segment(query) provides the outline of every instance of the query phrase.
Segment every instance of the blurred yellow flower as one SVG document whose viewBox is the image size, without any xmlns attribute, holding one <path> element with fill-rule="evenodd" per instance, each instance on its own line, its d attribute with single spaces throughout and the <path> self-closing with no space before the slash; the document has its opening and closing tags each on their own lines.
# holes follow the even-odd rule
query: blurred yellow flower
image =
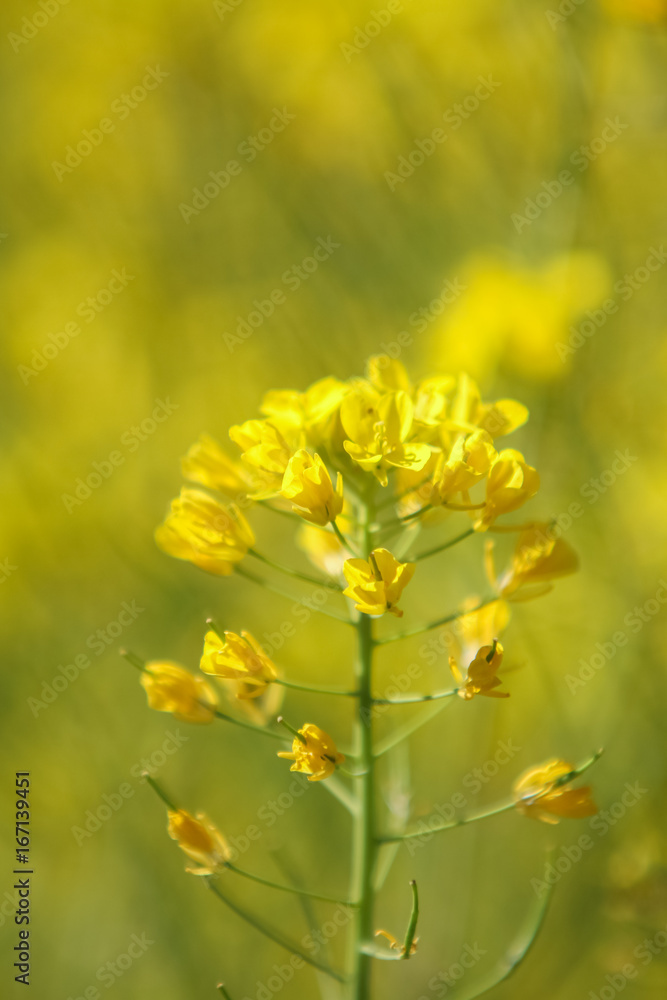
<svg viewBox="0 0 667 1000">
<path fill-rule="evenodd" d="M 659 24 L 667 19 L 667 0 L 601 0 L 602 5 L 606 12 L 612 16 L 652 24 Z"/>
<path fill-rule="evenodd" d="M 280 491 L 284 475 L 290 459 L 296 448 L 289 443 L 278 428 L 271 421 L 254 419 L 231 427 L 229 433 L 231 440 L 241 448 L 243 461 L 249 468 L 253 476 L 253 497 L 261 499 L 273 496 Z"/>
<path fill-rule="evenodd" d="M 156 529 L 155 538 L 159 547 L 171 556 L 192 562 L 200 568 L 216 575 L 230 575 L 233 571 L 235 563 L 241 561 L 255 541 L 254 533 L 238 507 L 225 505 L 198 489 L 183 487 L 179 497 L 172 501 L 171 510 L 164 523 Z"/>
<path fill-rule="evenodd" d="M 444 361 L 448 367 L 468 370 L 478 377 L 487 377 L 503 365 L 525 377 L 539 381 L 560 378 L 570 369 L 560 358 L 556 345 L 569 338 L 571 325 L 588 310 L 599 307 L 610 291 L 612 281 L 606 261 L 596 253 L 580 250 L 554 256 L 538 266 L 492 254 L 475 256 L 466 263 L 461 272 L 461 280 L 467 290 L 450 306 L 433 330 L 434 362 Z"/>
<path fill-rule="evenodd" d="M 561 818 L 583 818 L 597 814 L 597 807 L 591 797 L 591 787 L 569 788 L 569 783 L 577 776 L 573 765 L 557 758 L 553 758 L 542 764 L 528 770 L 514 783 L 513 790 L 517 810 L 527 816 L 551 824 L 557 824 Z"/>
<path fill-rule="evenodd" d="M 495 638 L 500 636 L 506 630 L 511 614 L 510 605 L 500 599 L 475 610 L 469 611 L 465 609 L 479 604 L 479 597 L 473 596 L 463 603 L 461 616 L 458 620 L 453 646 L 454 650 L 454 655 L 457 660 L 473 660 L 481 646 L 492 644 Z"/>
<path fill-rule="evenodd" d="M 517 401 L 509 399 L 500 400 L 493 403 L 482 403 L 480 391 L 475 381 L 463 371 L 459 377 L 456 392 L 451 405 L 451 412 L 446 424 L 458 431 L 470 432 L 478 428 L 487 432 L 493 439 L 510 434 L 524 424 L 529 416 L 528 409 Z"/>
<path fill-rule="evenodd" d="M 540 485 L 540 477 L 536 470 L 527 464 L 522 454 L 514 449 L 506 449 L 498 453 L 491 466 L 486 485 L 486 499 L 485 506 L 475 524 L 476 530 L 486 530 L 498 517 L 516 510 L 536 494 Z"/>
<path fill-rule="evenodd" d="M 369 388 L 358 387 L 343 399 L 340 412 L 341 420 L 347 438 L 344 442 L 345 451 L 363 470 L 372 472 L 384 487 L 388 482 L 387 469 L 392 467 L 422 470 L 431 456 L 431 449 L 427 444 L 410 441 L 413 426 L 414 406 L 408 394 L 402 391 L 379 395 Z"/>
<path fill-rule="evenodd" d="M 246 493 L 249 487 L 249 477 L 241 463 L 228 456 L 218 443 L 210 435 L 202 434 L 190 448 L 181 461 L 182 472 L 185 479 L 221 493 L 233 499 Z"/>
<path fill-rule="evenodd" d="M 396 607 L 405 586 L 410 582 L 416 567 L 414 563 L 400 563 L 387 549 L 379 548 L 373 551 L 368 559 L 347 559 L 342 569 L 349 586 L 342 592 L 354 602 L 357 610 L 368 615 L 379 616 L 387 612 L 399 617 L 403 617 L 403 611 Z"/>
<path fill-rule="evenodd" d="M 523 530 L 519 535 L 509 568 L 498 578 L 496 574 L 493 553 L 494 542 L 488 540 L 486 550 L 486 567 L 489 580 L 501 596 L 509 600 L 518 601 L 528 600 L 548 592 L 553 588 L 552 580 L 574 573 L 578 569 L 579 561 L 577 555 L 570 545 L 561 538 L 555 538 L 551 525 L 546 523 L 535 523 Z"/>
<path fill-rule="evenodd" d="M 147 694 L 149 707 L 158 711 L 169 712 L 180 721 L 205 724 L 213 721 L 218 704 L 218 696 L 206 680 L 191 673 L 176 663 L 169 661 L 152 661 L 147 663 L 140 677 L 140 681 Z"/>
<path fill-rule="evenodd" d="M 499 692 L 495 690 L 502 682 L 496 675 L 502 663 L 504 652 L 502 645 L 495 640 L 492 644 L 481 647 L 474 659 L 470 664 L 464 677 L 454 657 L 449 658 L 450 669 L 459 687 L 458 696 L 465 700 L 470 700 L 477 695 L 482 695 L 490 697 L 509 697 L 509 692 Z"/>
<path fill-rule="evenodd" d="M 317 781 L 330 777 L 336 769 L 345 759 L 344 755 L 338 752 L 332 738 L 317 726 L 313 724 L 305 724 L 299 731 L 301 738 L 295 736 L 291 752 L 284 751 L 277 753 L 279 757 L 295 761 L 289 770 L 305 773 L 309 775 L 308 781 Z"/>
<path fill-rule="evenodd" d="M 459 493 L 467 491 L 487 475 L 496 458 L 496 454 L 491 437 L 486 431 L 478 430 L 470 434 L 458 436 L 448 458 L 441 452 L 432 482 L 423 494 L 425 500 L 433 506 L 447 503 L 449 499 Z"/>
<path fill-rule="evenodd" d="M 310 522 L 322 526 L 333 521 L 341 513 L 343 506 L 343 481 L 339 472 L 335 492 L 329 473 L 320 456 L 316 454 L 312 456 L 304 449 L 300 449 L 290 460 L 284 475 L 281 492 L 281 496 L 292 502 L 294 511 Z"/>
<path fill-rule="evenodd" d="M 200 667 L 204 673 L 223 679 L 242 681 L 237 690 L 237 699 L 253 699 L 263 694 L 267 687 L 278 675 L 274 665 L 261 646 L 249 632 L 244 631 L 239 635 L 227 630 L 223 634 L 225 639 L 221 639 L 215 631 L 211 630 L 206 633 Z"/>
<path fill-rule="evenodd" d="M 186 867 L 187 872 L 201 876 L 212 875 L 222 870 L 231 858 L 231 852 L 226 840 L 204 813 L 198 813 L 196 818 L 184 810 L 168 810 L 168 832 L 170 837 L 177 842 L 181 850 L 197 865 Z"/>
<path fill-rule="evenodd" d="M 291 430 L 293 434 L 304 432 L 310 444 L 316 447 L 329 442 L 341 403 L 350 389 L 349 385 L 333 377 L 326 377 L 314 383 L 303 393 L 293 390 L 273 390 L 265 394 L 260 409 L 278 428 Z"/>
</svg>

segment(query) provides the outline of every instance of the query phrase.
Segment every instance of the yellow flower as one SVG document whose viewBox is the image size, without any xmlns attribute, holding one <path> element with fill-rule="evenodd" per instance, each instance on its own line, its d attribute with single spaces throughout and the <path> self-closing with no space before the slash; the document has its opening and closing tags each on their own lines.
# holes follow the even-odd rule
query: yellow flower
<svg viewBox="0 0 667 1000">
<path fill-rule="evenodd" d="M 316 447 L 328 443 L 333 433 L 342 400 L 350 390 L 350 386 L 333 377 L 326 377 L 313 384 L 303 393 L 293 390 L 274 390 L 267 393 L 262 400 L 261 410 L 275 425 L 286 433 L 288 428 L 292 434 L 303 432 L 312 446 Z"/>
<path fill-rule="evenodd" d="M 561 538 L 555 538 L 552 525 L 544 523 L 535 523 L 520 533 L 510 566 L 499 579 L 496 575 L 493 556 L 493 541 L 487 542 L 486 563 L 488 578 L 501 597 L 514 601 L 527 600 L 543 595 L 553 588 L 552 580 L 575 572 L 578 567 L 578 557 L 570 545 Z"/>
<path fill-rule="evenodd" d="M 483 404 L 478 386 L 466 373 L 460 375 L 456 394 L 453 401 L 449 422 L 453 429 L 461 431 L 472 431 L 477 427 L 486 431 L 493 439 L 509 434 L 524 424 L 528 418 L 528 409 L 517 401 L 505 399 L 491 404 Z"/>
<path fill-rule="evenodd" d="M 343 486 L 342 477 L 338 473 L 335 493 L 329 472 L 318 454 L 311 456 L 305 449 L 300 449 L 290 460 L 284 475 L 281 492 L 282 497 L 292 502 L 294 511 L 310 522 L 322 526 L 332 521 L 341 513 L 343 506 Z"/>
<path fill-rule="evenodd" d="M 557 824 L 561 818 L 583 818 L 597 814 L 597 807 L 591 797 L 591 787 L 569 788 L 569 784 L 577 776 L 573 765 L 554 757 L 548 761 L 525 772 L 515 783 L 513 789 L 517 809 L 525 815 L 550 824 Z"/>
<path fill-rule="evenodd" d="M 414 406 L 408 394 L 402 391 L 381 395 L 363 386 L 357 388 L 344 398 L 340 411 L 341 421 L 347 438 L 344 442 L 345 452 L 365 471 L 371 471 L 384 487 L 388 483 L 387 468 L 398 468 L 423 469 L 432 454 L 428 444 L 410 442 L 414 412 Z"/>
<path fill-rule="evenodd" d="M 345 760 L 344 755 L 338 752 L 332 738 L 317 726 L 313 724 L 306 724 L 298 731 L 303 739 L 295 737 L 292 747 L 292 752 L 279 752 L 278 756 L 285 759 L 289 759 L 295 761 L 289 770 L 305 773 L 309 775 L 308 781 L 317 781 L 327 778 L 333 774 L 337 766 Z"/>
<path fill-rule="evenodd" d="M 522 454 L 512 449 L 506 449 L 498 453 L 490 469 L 486 486 L 486 504 L 474 527 L 478 530 L 486 530 L 498 517 L 516 510 L 537 493 L 540 485 L 540 477 L 536 470 L 527 464 Z"/>
<path fill-rule="evenodd" d="M 408 393 L 412 393 L 412 386 L 407 372 L 402 362 L 391 358 L 387 355 L 377 355 L 369 358 L 367 365 L 368 377 L 372 385 L 381 393 L 404 391 Z"/>
<path fill-rule="evenodd" d="M 202 433 L 198 440 L 190 448 L 181 461 L 183 477 L 209 489 L 216 490 L 232 499 L 247 492 L 249 485 L 248 477 L 242 465 L 227 455 L 217 442 L 211 437 Z"/>
<path fill-rule="evenodd" d="M 462 604 L 462 614 L 456 624 L 456 630 L 453 644 L 455 659 L 460 660 L 473 660 L 481 646 L 492 644 L 494 639 L 502 634 L 508 625 L 510 617 L 510 606 L 502 600 L 498 600 L 470 612 L 468 608 L 475 608 L 480 599 L 474 595 Z"/>
<path fill-rule="evenodd" d="M 249 632 L 244 631 L 239 635 L 226 630 L 222 640 L 215 631 L 211 630 L 206 633 L 200 668 L 204 673 L 224 679 L 242 681 L 237 690 L 237 698 L 242 699 L 251 699 L 261 696 L 266 688 L 277 676 L 276 668 L 259 644 Z"/>
<path fill-rule="evenodd" d="M 218 681 L 227 699 L 250 721 L 259 726 L 266 726 L 269 722 L 274 720 L 279 713 L 283 703 L 286 689 L 281 684 L 269 684 L 257 694 L 257 686 L 241 679 L 235 680 L 222 680 Z"/>
<path fill-rule="evenodd" d="M 255 541 L 252 529 L 238 508 L 222 504 L 202 491 L 194 488 L 184 487 L 181 491 L 180 496 L 172 501 L 171 510 L 164 523 L 157 528 L 155 535 L 158 546 L 169 555 L 192 562 L 200 568 L 216 575 L 228 575 L 233 572 L 234 564 L 241 561 Z"/>
<path fill-rule="evenodd" d="M 667 20 L 667 0 L 602 0 L 602 4 L 608 13 L 613 16 L 650 24 L 659 24 Z"/>
<path fill-rule="evenodd" d="M 481 647 L 468 668 L 465 679 L 454 657 L 449 658 L 450 669 L 459 687 L 457 694 L 464 700 L 470 700 L 477 695 L 500 698 L 509 697 L 509 693 L 493 690 L 502 683 L 496 675 L 502 663 L 504 652 L 502 645 L 495 640 L 492 644 Z"/>
<path fill-rule="evenodd" d="M 168 661 L 152 661 L 147 663 L 141 675 L 140 681 L 147 694 L 149 708 L 171 713 L 180 721 L 195 723 L 209 723 L 213 721 L 218 704 L 217 694 L 205 679 L 194 675 L 176 663 Z"/>
<path fill-rule="evenodd" d="M 241 425 L 232 426 L 229 431 L 230 438 L 241 448 L 243 461 L 249 468 L 253 476 L 253 498 L 262 499 L 273 496 L 280 491 L 285 471 L 296 448 L 292 446 L 294 442 L 288 442 L 279 428 L 267 420 L 249 420 Z"/>
<path fill-rule="evenodd" d="M 331 531 L 324 531 L 306 524 L 300 528 L 297 537 L 297 545 L 302 549 L 313 564 L 324 572 L 330 577 L 335 578 L 342 574 L 344 563 L 348 556 L 347 551 L 341 544 L 335 534 Z"/>
<path fill-rule="evenodd" d="M 204 813 L 198 813 L 196 818 L 183 809 L 168 811 L 168 833 L 186 855 L 195 862 L 196 866 L 189 866 L 185 869 L 190 873 L 203 876 L 212 875 L 222 870 L 231 858 L 231 852 L 226 840 Z"/>
<path fill-rule="evenodd" d="M 348 585 L 343 594 L 356 602 L 356 609 L 363 613 L 378 617 L 388 611 L 398 617 L 403 617 L 403 611 L 395 607 L 403 590 L 412 578 L 416 567 L 414 563 L 400 563 L 387 549 L 379 548 L 373 551 L 368 559 L 347 559 L 343 568 Z"/>
<path fill-rule="evenodd" d="M 427 501 L 434 506 L 446 503 L 450 498 L 458 493 L 465 492 L 486 476 L 497 457 L 491 437 L 486 431 L 477 430 L 468 435 L 462 435 L 458 437 L 448 458 L 442 453 L 438 462 Z"/>
</svg>

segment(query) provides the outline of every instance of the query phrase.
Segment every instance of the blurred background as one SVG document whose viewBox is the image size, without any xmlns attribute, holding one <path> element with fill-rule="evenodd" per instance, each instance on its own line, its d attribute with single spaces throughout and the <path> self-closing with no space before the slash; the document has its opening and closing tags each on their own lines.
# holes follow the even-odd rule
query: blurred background
<svg viewBox="0 0 667 1000">
<path fill-rule="evenodd" d="M 582 570 L 541 601 L 516 607 L 506 636 L 511 700 L 453 704 L 412 739 L 410 756 L 387 761 L 382 780 L 389 797 L 410 768 L 415 819 L 462 791 L 473 808 L 502 799 L 521 770 L 554 755 L 578 761 L 603 745 L 607 752 L 588 776 L 609 822 L 568 821 L 551 830 L 512 812 L 400 852 L 378 903 L 377 925 L 403 935 L 410 877 L 422 884 L 421 945 L 414 962 L 378 965 L 376 995 L 424 1000 L 451 994 L 466 945 L 486 952 L 459 983 L 462 997 L 507 949 L 531 910 L 546 845 L 561 853 L 588 832 L 595 845 L 559 879 L 549 917 L 532 953 L 496 997 L 610 997 L 627 985 L 628 996 L 663 997 L 667 981 L 667 859 L 665 785 L 665 494 L 667 199 L 665 195 L 667 6 L 663 0 L 474 0 L 456 6 L 413 0 L 385 4 L 256 0 L 30 4 L 9 0 L 2 6 L 4 179 L 0 220 L 3 293 L 1 597 L 4 660 L 0 911 L 4 997 L 24 995 L 13 979 L 13 772 L 31 770 L 33 810 L 32 989 L 39 1000 L 112 994 L 129 1000 L 207 998 L 223 978 L 235 1000 L 275 995 L 306 1000 L 318 994 L 309 970 L 275 981 L 287 955 L 240 922 L 183 870 L 183 857 L 166 835 L 164 809 L 137 777 L 145 761 L 184 808 L 205 810 L 230 837 L 258 824 L 263 835 L 243 857 L 245 867 L 279 879 L 277 856 L 315 889 L 340 894 L 346 885 L 349 826 L 346 812 L 318 786 L 269 826 L 257 813 L 289 787 L 290 773 L 260 738 L 220 725 L 189 728 L 147 708 L 136 674 L 118 655 L 119 647 L 197 667 L 207 615 L 262 636 L 293 620 L 290 603 L 241 581 L 218 580 L 159 553 L 152 534 L 180 485 L 179 458 L 202 430 L 225 441 L 228 426 L 254 416 L 264 391 L 361 373 L 370 354 L 396 350 L 414 377 L 467 368 L 488 399 L 510 396 L 528 404 L 532 420 L 511 439 L 544 478 L 529 515 L 556 518 L 581 556 Z M 442 613 L 483 586 L 481 538 L 424 564 L 405 602 L 407 622 Z M 351 648 L 339 625 L 312 619 L 287 640 L 278 658 L 295 679 L 331 682 L 349 676 Z M 228 883 L 228 891 L 301 939 L 308 929 L 294 900 L 255 885 Z M 312 717 L 347 742 L 347 711 L 290 692 L 285 707 L 295 721 Z M 252 517 L 263 549 L 305 569 L 286 520 Z M 499 739 L 522 749 L 475 795 L 465 777 L 494 758 Z M 377 668 L 380 685 L 420 655 L 419 640 L 390 647 Z M 153 942 L 128 968 L 108 970 L 137 934 Z M 446 657 L 424 673 L 424 685 L 446 681 Z M 620 806 L 627 782 L 644 791 L 632 807 Z M 330 942 L 334 958 L 342 958 L 342 933 Z M 316 904 L 317 920 L 331 920 L 331 907 Z"/>
</svg>

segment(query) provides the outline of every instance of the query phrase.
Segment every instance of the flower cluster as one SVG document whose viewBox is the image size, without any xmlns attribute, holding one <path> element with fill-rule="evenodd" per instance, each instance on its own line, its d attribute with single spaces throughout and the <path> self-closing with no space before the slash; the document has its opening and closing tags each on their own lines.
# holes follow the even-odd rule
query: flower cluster
<svg viewBox="0 0 667 1000">
<path fill-rule="evenodd" d="M 202 435 L 181 461 L 186 483 L 155 536 L 161 549 L 221 578 L 234 574 L 291 598 L 271 577 L 276 572 L 309 584 L 327 598 L 315 610 L 354 627 L 358 635 L 354 684 L 332 690 L 293 679 L 248 630 L 228 631 L 209 618 L 197 675 L 170 661 L 142 662 L 132 654 L 126 655 L 139 669 L 150 707 L 191 723 L 231 723 L 283 743 L 276 756 L 291 761 L 291 770 L 323 785 L 350 812 L 355 824 L 355 882 L 348 897 L 359 912 L 351 982 L 367 978 L 371 958 L 409 960 L 417 950 L 418 890 L 413 882 L 413 909 L 403 945 L 389 931 L 376 931 L 390 947 L 370 943 L 376 846 L 420 835 L 409 832 L 381 835 L 374 772 L 377 758 L 408 737 L 418 726 L 400 726 L 384 748 L 374 742 L 372 721 L 377 711 L 408 703 L 440 702 L 454 695 L 467 704 L 478 697 L 507 699 L 502 672 L 511 604 L 538 597 L 577 568 L 577 556 L 547 521 L 505 522 L 539 492 L 540 477 L 520 451 L 497 444 L 527 421 L 527 408 L 512 399 L 486 402 L 469 376 L 435 375 L 413 384 L 401 363 L 382 356 L 370 359 L 366 375 L 346 382 L 326 377 L 303 392 L 282 389 L 266 393 L 257 416 L 231 428 L 228 434 L 240 453 L 234 457 L 210 436 Z M 402 619 L 410 607 L 411 587 L 421 561 L 482 534 L 486 558 L 478 560 L 492 589 L 483 596 L 469 596 L 453 611 L 408 631 L 387 631 L 386 621 Z M 401 698 L 379 698 L 374 692 L 373 659 L 377 645 L 430 632 L 445 624 L 453 625 L 447 650 L 454 687 Z M 506 804 L 441 827 L 476 821 L 508 808 L 548 823 L 592 815 L 596 810 L 588 787 L 572 788 L 572 783 L 594 759 L 578 768 L 557 758 L 531 769 L 518 779 Z M 213 879 L 225 869 L 281 891 L 303 892 L 244 871 L 233 864 L 226 839 L 204 814 L 193 815 L 174 805 L 151 777 L 147 778 L 168 807 L 169 833 L 193 863 L 187 870 L 207 877 L 217 896 L 227 899 Z M 336 739 L 313 722 L 296 728 L 277 713 L 288 689 L 354 699 L 355 747 L 342 754 Z M 261 506 L 296 527 L 296 544 L 323 576 L 282 564 L 261 551 L 246 515 Z M 423 530 L 436 531 L 457 517 L 466 530 L 414 551 Z M 516 539 L 506 568 L 496 571 L 494 534 Z M 260 563 L 260 577 L 243 565 L 248 558 Z M 221 712 L 219 692 L 228 695 L 227 710 Z M 283 942 L 282 933 L 271 930 L 267 936 Z M 332 898 L 302 891 L 331 903 Z M 322 649 L 313 663 L 328 656 Z"/>
</svg>

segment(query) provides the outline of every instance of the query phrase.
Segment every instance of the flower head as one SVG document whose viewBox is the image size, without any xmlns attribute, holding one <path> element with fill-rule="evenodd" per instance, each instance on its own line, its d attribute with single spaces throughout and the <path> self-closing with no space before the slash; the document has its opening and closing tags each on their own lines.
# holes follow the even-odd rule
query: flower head
<svg viewBox="0 0 667 1000">
<path fill-rule="evenodd" d="M 332 775 L 338 765 L 344 761 L 344 755 L 338 752 L 332 738 L 317 726 L 313 724 L 306 724 L 298 731 L 300 735 L 294 739 L 291 752 L 278 752 L 279 757 L 295 761 L 289 770 L 305 773 L 309 775 L 308 781 L 319 781 Z"/>
<path fill-rule="evenodd" d="M 506 449 L 498 453 L 490 468 L 486 485 L 486 504 L 475 526 L 479 530 L 485 530 L 500 516 L 516 510 L 537 493 L 540 483 L 540 477 L 536 470 L 527 464 L 522 454 L 512 449 Z"/>
<path fill-rule="evenodd" d="M 215 490 L 232 499 L 246 493 L 249 487 L 249 477 L 241 463 L 228 456 L 213 438 L 202 433 L 199 438 L 190 448 L 181 461 L 182 474 L 187 480 L 197 483 L 209 489 Z"/>
<path fill-rule="evenodd" d="M 578 567 L 578 558 L 574 550 L 561 538 L 555 538 L 551 525 L 544 523 L 535 523 L 520 533 L 510 566 L 500 578 L 496 577 L 493 555 L 493 543 L 488 541 L 486 553 L 487 575 L 499 594 L 508 600 L 521 601 L 540 596 L 553 588 L 552 580 L 575 572 Z"/>
<path fill-rule="evenodd" d="M 467 491 L 487 475 L 497 457 L 491 436 L 484 430 L 476 430 L 469 434 L 458 436 L 449 455 L 441 454 L 428 495 L 428 502 L 433 506 L 445 503 L 454 495 Z"/>
<path fill-rule="evenodd" d="M 333 377 L 326 377 L 314 383 L 304 393 L 293 390 L 273 390 L 267 393 L 262 400 L 261 411 L 279 428 L 285 433 L 303 434 L 313 447 L 329 444 L 336 429 L 338 412 L 343 399 L 350 390 L 350 386 Z"/>
<path fill-rule="evenodd" d="M 226 630 L 222 641 L 215 631 L 211 630 L 206 633 L 200 667 L 203 672 L 223 679 L 241 681 L 237 690 L 237 699 L 253 699 L 263 694 L 267 687 L 277 676 L 276 668 L 259 644 L 249 632 L 244 631 L 239 635 Z"/>
<path fill-rule="evenodd" d="M 372 472 L 384 487 L 388 482 L 387 470 L 392 467 L 400 468 L 423 469 L 432 454 L 428 444 L 411 441 L 414 412 L 414 405 L 408 393 L 402 391 L 380 394 L 369 386 L 362 385 L 346 396 L 342 403 L 340 414 L 346 437 L 344 447 L 350 458 L 364 470 Z"/>
<path fill-rule="evenodd" d="M 198 813 L 196 818 L 183 809 L 175 810 L 169 809 L 168 814 L 168 833 L 186 855 L 195 862 L 196 866 L 189 866 L 185 869 L 190 873 L 203 876 L 215 874 L 224 868 L 227 861 L 231 860 L 231 852 L 226 840 L 204 813 Z"/>
<path fill-rule="evenodd" d="M 479 428 L 488 432 L 493 439 L 509 434 L 525 423 L 528 418 L 528 410 L 524 405 L 512 400 L 501 400 L 491 404 L 486 404 L 481 401 L 481 395 L 477 384 L 465 373 L 460 375 L 456 394 L 454 398 L 449 423 L 456 429 L 469 431 Z"/>
<path fill-rule="evenodd" d="M 242 450 L 242 459 L 252 475 L 254 485 L 253 497 L 259 499 L 275 496 L 281 489 L 284 474 L 290 459 L 296 448 L 283 435 L 280 429 L 269 420 L 249 420 L 241 425 L 230 427 L 229 436 Z"/>
<path fill-rule="evenodd" d="M 149 708 L 172 713 L 178 721 L 204 724 L 213 722 L 218 704 L 217 694 L 206 680 L 191 673 L 179 665 L 169 661 L 154 661 L 147 663 L 141 675 L 140 681 L 147 694 Z"/>
<path fill-rule="evenodd" d="M 378 616 L 388 612 L 398 617 L 403 617 L 403 611 L 396 606 L 404 588 L 410 581 L 416 568 L 414 563 L 401 563 L 385 548 L 374 549 L 368 559 L 347 559 L 342 570 L 349 585 L 342 593 L 355 602 L 356 609 L 363 613 Z"/>
<path fill-rule="evenodd" d="M 468 667 L 466 678 L 462 673 L 454 657 L 449 658 L 450 669 L 459 687 L 458 696 L 465 700 L 470 700 L 477 695 L 500 698 L 509 697 L 509 693 L 494 690 L 503 682 L 497 677 L 497 672 L 501 666 L 504 654 L 503 646 L 495 639 L 492 644 L 483 646 L 478 650 L 477 654 Z"/>
<path fill-rule="evenodd" d="M 282 497 L 292 502 L 294 511 L 310 522 L 322 526 L 331 522 L 341 513 L 343 506 L 343 486 L 342 477 L 338 474 L 335 492 L 329 473 L 320 456 L 316 454 L 312 456 L 304 449 L 300 449 L 290 460 L 284 475 L 281 492 Z"/>
<path fill-rule="evenodd" d="M 557 824 L 561 818 L 583 818 L 597 814 L 597 807 L 592 799 L 590 786 L 570 789 L 569 784 L 577 777 L 577 772 L 573 765 L 557 758 L 553 758 L 542 764 L 527 770 L 514 784 L 513 791 L 517 809 L 525 815 L 550 824 Z"/>
<path fill-rule="evenodd" d="M 179 497 L 172 501 L 171 510 L 164 523 L 157 528 L 155 535 L 158 546 L 169 555 L 192 562 L 200 568 L 216 575 L 231 575 L 236 563 L 243 559 L 255 540 L 253 532 L 239 508 L 220 503 L 201 490 L 184 486 Z"/>
</svg>

